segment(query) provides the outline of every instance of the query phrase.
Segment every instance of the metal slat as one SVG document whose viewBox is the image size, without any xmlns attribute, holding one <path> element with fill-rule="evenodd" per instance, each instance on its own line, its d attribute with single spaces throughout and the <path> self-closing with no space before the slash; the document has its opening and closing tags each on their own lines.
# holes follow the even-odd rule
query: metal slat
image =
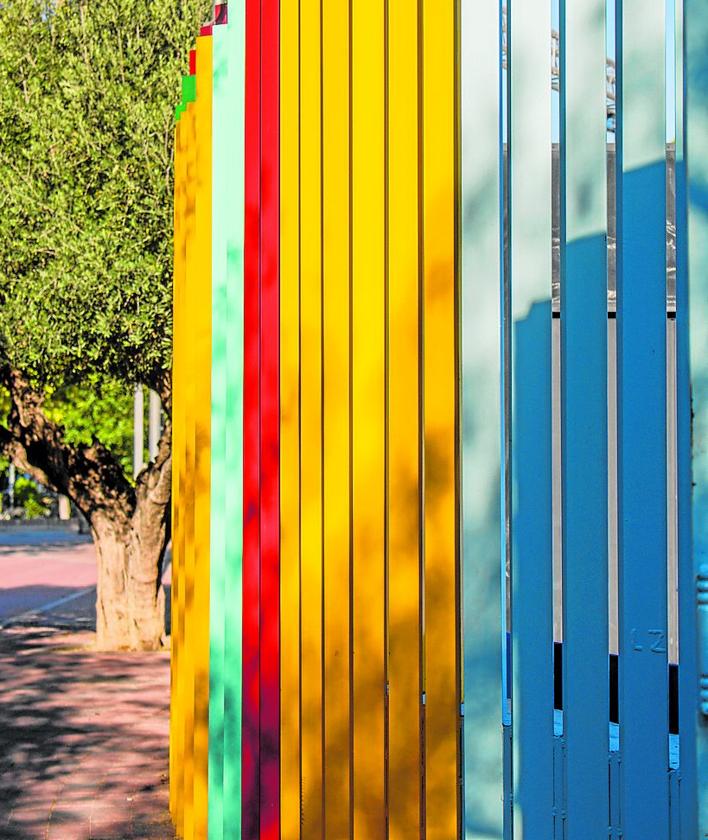
<svg viewBox="0 0 708 840">
<path fill-rule="evenodd" d="M 621 749 L 623 833 L 628 837 L 669 836 L 668 783 L 667 541 L 666 364 L 666 291 L 665 44 L 665 5 L 626 0 L 618 4 L 617 35 L 620 96 L 617 123 L 617 269 L 618 469 L 619 605 L 619 706 Z"/>
<path fill-rule="evenodd" d="M 322 181 L 321 158 L 321 3 L 317 0 L 302 0 L 300 11 L 300 332 L 301 350 L 300 438 L 301 468 L 301 733 L 302 837 L 306 840 L 323 838 L 322 788 L 323 778 L 322 745 L 323 730 L 322 711 L 322 558 L 322 354 L 321 197 Z"/>
<path fill-rule="evenodd" d="M 685 74 L 678 76 L 678 90 L 686 93 L 685 110 L 677 115 L 677 208 L 677 304 L 679 408 L 678 437 L 679 488 L 680 698 L 682 837 L 708 835 L 708 718 L 705 711 L 708 694 L 708 619 L 704 592 L 700 600 L 698 629 L 696 625 L 696 577 L 705 581 L 708 562 L 708 221 L 705 198 L 708 187 L 708 86 L 706 79 L 706 44 L 708 40 L 708 7 L 700 0 L 685 0 L 676 4 L 684 11 L 684 30 L 677 29 L 677 44 L 683 33 L 685 48 Z M 695 695 L 699 677 L 702 691 L 699 699 Z"/>
<path fill-rule="evenodd" d="M 425 803 L 426 837 L 430 840 L 445 840 L 456 835 L 460 820 L 460 764 L 458 723 L 460 696 L 458 617 L 458 542 L 457 531 L 458 494 L 457 447 L 458 420 L 457 365 L 458 264 L 457 201 L 457 25 L 456 4 L 422 0 L 422 188 L 423 330 L 424 578 Z"/>
<path fill-rule="evenodd" d="M 208 827 L 208 754 L 209 710 L 209 602 L 210 560 L 209 553 L 210 531 L 210 463 L 211 381 L 208 373 L 211 363 L 211 311 L 212 155 L 212 39 L 210 35 L 197 38 L 196 175 L 195 275 L 193 358 L 196 373 L 193 382 L 195 407 L 195 467 L 193 477 L 195 488 L 195 530 L 194 623 L 192 631 L 195 649 L 194 794 L 194 831 L 196 838 L 206 835 Z"/>
<path fill-rule="evenodd" d="M 260 224 L 261 202 L 260 180 L 261 130 L 260 99 L 261 75 L 261 17 L 260 0 L 246 0 L 246 47 L 244 164 L 244 354 L 243 571 L 243 639 L 242 830 L 246 837 L 257 836 L 260 822 L 260 660 L 259 652 L 260 622 L 260 347 L 259 337 L 260 317 Z"/>
<path fill-rule="evenodd" d="M 351 800 L 350 639 L 350 313 L 349 139 L 350 135 L 349 102 L 350 61 L 349 44 L 349 3 L 323 3 L 323 145 L 323 366 L 323 378 L 324 616 L 324 837 L 347 837 L 349 833 Z"/>
<path fill-rule="evenodd" d="M 501 262 L 501 109 L 499 79 L 501 70 L 499 2 L 488 0 L 478 4 L 462 3 L 461 32 L 461 121 L 462 240 L 461 319 L 462 408 L 460 450 L 462 478 L 461 522 L 463 546 L 462 599 L 464 683 L 464 825 L 467 838 L 502 837 L 502 739 L 500 731 L 502 682 L 499 674 L 507 634 L 498 632 L 502 622 L 502 597 L 501 584 L 505 555 L 500 492 L 503 482 L 502 409 Z"/>
<path fill-rule="evenodd" d="M 419 460 L 420 420 L 419 217 L 419 65 L 418 61 L 420 26 L 417 3 L 410 0 L 388 0 L 388 156 L 387 210 L 388 246 L 388 309 L 387 313 L 388 349 L 387 486 L 388 546 L 388 802 L 389 836 L 394 840 L 406 840 L 421 833 L 421 703 L 421 629 L 420 598 L 421 523 L 420 518 L 421 481 Z"/>
<path fill-rule="evenodd" d="M 563 707 L 566 748 L 566 837 L 570 840 L 600 837 L 607 832 L 609 807 L 608 780 L 609 676 L 608 601 L 608 444 L 607 253 L 605 0 L 576 0 L 564 3 L 561 12 L 561 163 L 562 170 L 561 271 L 561 313 L 563 569 Z"/>
<path fill-rule="evenodd" d="M 552 181 L 551 87 L 548 64 L 551 41 L 550 4 L 537 0 L 511 5 L 508 31 L 511 81 L 510 124 L 510 190 L 511 282 L 512 352 L 512 582 L 514 797 L 514 838 L 553 837 L 553 749 L 552 500 L 551 381 Z"/>
<path fill-rule="evenodd" d="M 225 429 L 225 484 L 224 517 L 228 527 L 225 540 L 224 607 L 224 718 L 223 819 L 225 840 L 241 840 L 242 664 L 242 609 L 243 517 L 243 380 L 244 348 L 244 153 L 245 91 L 245 0 L 235 0 L 229 6 L 229 21 L 220 37 L 225 40 L 228 59 L 226 81 L 229 92 L 217 117 L 225 123 L 225 144 L 230 159 L 219 182 L 225 195 L 225 211 L 228 222 L 225 239 L 226 275 L 225 322 L 229 325 L 226 336 Z"/>
<path fill-rule="evenodd" d="M 281 259 L 280 286 L 281 297 L 280 342 L 280 476 L 281 632 L 281 711 L 280 718 L 281 760 L 280 783 L 282 816 L 281 827 L 282 840 L 300 840 L 300 494 L 300 302 L 299 298 L 300 254 L 299 229 L 300 208 L 299 181 L 300 176 L 299 99 L 300 57 L 299 0 L 281 0 L 280 71 L 281 75 L 280 126 L 280 242 Z"/>
<path fill-rule="evenodd" d="M 212 334 L 211 361 L 211 436 L 210 511 L 209 714 L 208 814 L 209 836 L 221 840 L 224 836 L 223 802 L 224 753 L 225 600 L 225 568 L 226 538 L 225 501 L 226 393 L 227 363 L 226 344 L 229 325 L 227 321 L 227 258 L 226 241 L 228 221 L 226 213 L 227 193 L 215 188 L 212 195 L 212 242 L 211 314 Z M 219 183 L 227 170 L 228 146 L 227 124 L 221 115 L 228 104 L 230 92 L 227 85 L 228 61 L 228 41 L 223 27 L 216 27 L 213 35 L 212 164 L 215 183 Z"/>
<path fill-rule="evenodd" d="M 376 0 L 360 0 L 352 5 L 352 127 L 352 220 L 352 485 L 353 557 L 352 561 L 353 685 L 353 835 L 356 840 L 379 840 L 385 837 L 385 663 L 384 659 L 385 587 L 385 376 L 384 355 L 385 323 L 385 135 L 385 75 L 384 7 Z"/>
<path fill-rule="evenodd" d="M 279 651 L 280 629 L 279 581 L 280 567 L 279 546 L 280 534 L 279 509 L 279 178 L 279 0 L 261 0 L 261 150 L 260 173 L 261 209 L 260 266 L 260 421 L 261 425 L 260 484 L 260 611 L 259 634 L 260 676 L 260 840 L 280 840 L 279 754 L 279 722 L 280 702 Z"/>
</svg>

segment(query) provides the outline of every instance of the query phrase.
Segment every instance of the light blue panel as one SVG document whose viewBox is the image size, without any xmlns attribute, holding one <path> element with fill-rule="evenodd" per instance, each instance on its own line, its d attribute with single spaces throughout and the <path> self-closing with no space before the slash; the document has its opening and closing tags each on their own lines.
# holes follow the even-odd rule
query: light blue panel
<svg viewBox="0 0 708 840">
<path fill-rule="evenodd" d="M 679 438 L 681 501 L 689 499 L 691 477 L 693 482 L 692 507 L 692 559 L 687 548 L 680 555 L 680 609 L 681 761 L 682 775 L 687 774 L 689 796 L 696 783 L 693 761 L 697 761 L 698 802 L 699 808 L 697 833 L 690 804 L 682 809 L 683 837 L 708 836 L 708 715 L 700 713 L 693 644 L 695 625 L 695 583 L 697 574 L 702 576 L 703 591 L 701 597 L 698 634 L 699 672 L 702 678 L 704 703 L 708 701 L 708 321 L 708 6 L 704 0 L 684 0 L 685 20 L 685 151 L 687 174 L 688 255 L 683 264 L 687 271 L 687 278 L 678 272 L 679 386 L 683 394 L 679 427 L 684 436 Z M 692 474 L 687 463 L 690 441 L 686 439 L 690 417 L 686 394 L 689 354 L 690 358 L 690 384 L 693 399 Z M 685 504 L 680 509 L 680 538 L 689 531 Z M 690 324 L 690 348 L 686 331 L 686 319 Z"/>
<path fill-rule="evenodd" d="M 226 521 L 230 526 L 227 531 L 225 551 L 225 621 L 224 802 L 224 840 L 240 840 L 242 831 L 241 793 L 242 687 L 242 614 L 243 420 L 244 285 L 245 69 L 245 0 L 233 0 L 229 3 L 227 33 L 228 49 L 227 96 L 222 116 L 226 126 L 226 141 L 229 157 L 221 187 L 228 200 L 226 244 L 227 274 L 226 318 L 229 328 L 227 332 L 226 421 L 225 471 L 227 478 L 225 506 Z"/>
<path fill-rule="evenodd" d="M 626 0 L 618 5 L 617 43 L 621 97 L 618 111 L 617 204 L 618 484 L 619 524 L 619 699 L 623 833 L 626 838 L 669 837 L 668 716 L 667 594 L 666 316 L 665 17 L 664 3 Z"/>
<path fill-rule="evenodd" d="M 511 290 L 512 396 L 512 517 L 512 650 L 513 835 L 516 840 L 553 837 L 553 759 L 552 512 L 551 412 L 551 305 L 552 209 L 551 148 L 552 126 L 550 64 L 551 3 L 546 0 L 526 0 L 510 4 L 508 19 L 508 53 L 510 80 L 510 236 Z"/>
<path fill-rule="evenodd" d="M 551 304 L 549 300 L 533 305 L 527 317 L 514 323 L 514 360 L 512 373 L 514 385 L 512 469 L 514 481 L 512 535 L 513 547 L 512 594 L 514 785 L 514 839 L 554 838 L 553 790 L 554 768 L 553 700 L 552 550 L 551 425 Z"/>
<path fill-rule="evenodd" d="M 502 771 L 500 606 L 501 602 L 500 569 L 502 563 L 500 489 L 502 459 L 500 397 L 501 386 L 500 241 L 501 224 L 499 178 L 500 156 L 499 127 L 500 21 L 499 0 L 486 0 L 461 7 L 462 247 L 462 473 L 464 701 L 464 783 L 465 837 L 480 840 L 502 837 Z"/>
<path fill-rule="evenodd" d="M 227 127 L 222 115 L 228 94 L 226 83 L 228 52 L 225 26 L 215 26 L 213 31 L 212 170 L 215 187 L 212 191 L 212 345 L 211 393 L 210 588 L 209 753 L 208 782 L 209 840 L 223 840 L 224 700 L 224 605 L 226 524 L 225 515 L 226 377 L 226 339 L 229 326 L 226 321 L 227 273 L 226 247 L 227 213 L 226 196 L 219 186 L 228 162 Z"/>
<path fill-rule="evenodd" d="M 561 104 L 562 179 L 564 216 L 561 226 L 561 307 L 563 578 L 563 663 L 564 733 L 566 745 L 566 840 L 594 840 L 607 833 L 609 807 L 608 776 L 609 677 L 608 664 L 608 468 L 607 419 L 607 217 L 605 0 L 563 0 L 561 7 L 561 53 L 564 75 Z"/>
</svg>

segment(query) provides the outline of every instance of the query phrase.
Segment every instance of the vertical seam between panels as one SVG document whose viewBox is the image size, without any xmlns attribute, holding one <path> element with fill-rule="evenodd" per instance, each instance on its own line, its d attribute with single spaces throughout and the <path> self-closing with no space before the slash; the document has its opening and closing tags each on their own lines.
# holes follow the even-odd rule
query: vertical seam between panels
<svg viewBox="0 0 708 840">
<path fill-rule="evenodd" d="M 389 388 L 390 366 L 389 295 L 389 238 L 390 234 L 389 173 L 389 0 L 384 0 L 383 7 L 384 47 L 384 114 L 383 121 L 384 143 L 384 331 L 384 523 L 384 577 L 383 628 L 384 650 L 383 654 L 384 674 L 384 801 L 385 837 L 388 838 L 390 818 L 389 811 L 389 754 L 390 744 L 389 729 L 390 719 L 389 654 L 389 636 L 390 562 L 389 543 L 390 531 L 389 486 L 390 474 L 389 459 L 390 455 L 389 444 L 390 397 Z"/>
<path fill-rule="evenodd" d="M 353 589 L 354 585 L 353 562 L 353 518 L 354 514 L 353 509 L 353 440 L 354 436 L 353 409 L 353 266 L 354 262 L 353 239 L 353 63 L 352 0 L 348 0 L 348 131 L 348 152 L 349 160 L 348 183 L 348 299 L 349 309 L 348 316 L 349 324 L 348 347 L 349 429 L 349 476 L 349 590 L 348 594 L 349 606 L 349 779 L 349 834 L 353 839 L 354 809 L 354 651 L 353 647 L 354 633 L 354 618 Z"/>
<path fill-rule="evenodd" d="M 298 756 L 299 770 L 299 835 L 302 835 L 303 809 L 302 759 L 302 699 L 302 679 L 303 675 L 302 660 L 303 623 L 302 618 L 302 220 L 302 167 L 301 163 L 302 129 L 301 105 L 302 101 L 301 22 L 301 4 L 298 0 L 297 60 L 298 64 L 298 105 L 297 109 L 298 163 L 298 342 L 298 484 L 299 488 L 298 499 L 298 570 L 299 584 L 298 615 L 299 649 L 299 682 L 298 686 L 299 702 L 299 752 Z"/>
<path fill-rule="evenodd" d="M 424 27 L 423 14 L 424 0 L 417 0 L 417 119 L 418 135 L 417 139 L 418 223 L 418 421 L 418 475 L 419 535 L 419 689 L 417 701 L 420 712 L 420 838 L 426 840 L 426 761 L 425 708 L 422 699 L 425 688 L 425 555 L 425 470 L 424 447 L 425 436 L 424 389 L 424 227 L 424 195 L 423 158 L 424 154 L 423 61 Z"/>
<path fill-rule="evenodd" d="M 455 474 L 455 614 L 456 631 L 455 636 L 456 651 L 455 668 L 457 731 L 456 760 L 457 832 L 459 837 L 463 836 L 462 806 L 463 802 L 463 752 L 464 722 L 461 706 L 463 696 L 462 685 L 463 670 L 461 666 L 462 634 L 461 587 L 462 583 L 461 520 L 460 504 L 462 499 L 461 484 L 461 386 L 461 256 L 460 225 L 460 71 L 460 0 L 455 0 L 454 13 L 453 77 L 454 91 L 454 310 L 455 418 L 454 422 Z"/>
<path fill-rule="evenodd" d="M 325 569 L 325 459 L 326 455 L 325 442 L 325 341 L 324 336 L 325 324 L 324 320 L 325 280 L 324 199 L 324 180 L 325 176 L 324 161 L 324 33 L 324 0 L 319 1 L 319 97 L 320 113 L 319 130 L 320 150 L 320 323 L 320 514 L 321 588 L 320 592 L 321 630 L 322 634 L 320 688 L 322 716 L 321 737 L 321 761 L 322 775 L 321 820 L 323 839 L 326 825 L 326 711 L 327 707 L 325 686 L 326 654 Z"/>
</svg>

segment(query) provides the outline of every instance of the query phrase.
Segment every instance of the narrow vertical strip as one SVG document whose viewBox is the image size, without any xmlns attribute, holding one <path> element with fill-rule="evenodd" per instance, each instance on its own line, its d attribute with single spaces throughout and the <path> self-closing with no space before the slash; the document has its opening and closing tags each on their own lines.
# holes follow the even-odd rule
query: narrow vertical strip
<svg viewBox="0 0 708 840">
<path fill-rule="evenodd" d="M 300 840 L 300 517 L 300 452 L 299 429 L 300 363 L 299 340 L 300 309 L 299 288 L 300 245 L 299 240 L 299 168 L 300 164 L 299 113 L 300 40 L 299 27 L 299 0 L 281 0 L 280 80 L 280 454 L 280 555 L 281 645 L 280 649 L 281 687 L 280 737 L 281 745 L 280 790 L 281 802 L 281 840 Z"/>
<path fill-rule="evenodd" d="M 349 576 L 350 564 L 349 497 L 349 308 L 350 279 L 349 202 L 349 3 L 325 2 L 323 6 L 322 126 L 323 148 L 323 372 L 324 392 L 323 396 L 324 600 L 324 837 L 345 838 L 349 836 L 350 773 L 349 658 Z"/>
<path fill-rule="evenodd" d="M 182 688 L 184 715 L 183 725 L 184 737 L 184 790 L 182 830 L 185 838 L 192 838 L 194 833 L 194 781 L 195 665 L 194 627 L 195 525 L 194 497 L 195 441 L 194 394 L 194 359 L 192 353 L 185 352 L 185 395 L 184 406 L 185 420 L 184 509 L 184 585 L 183 592 L 184 664 Z M 188 104 L 182 119 L 185 132 L 184 140 L 186 149 L 185 174 L 185 279 L 183 336 L 188 348 L 194 340 L 194 282 L 196 259 L 195 239 L 196 213 L 195 199 L 196 167 L 195 103 Z"/>
<path fill-rule="evenodd" d="M 420 708 L 420 644 L 421 632 L 420 597 L 420 553 L 421 529 L 419 506 L 421 478 L 419 474 L 419 307 L 418 284 L 419 269 L 418 184 L 418 77 L 419 17 L 416 4 L 407 0 L 388 0 L 388 124 L 388 268 L 388 435 L 387 468 L 388 542 L 388 704 L 388 799 L 389 833 L 390 840 L 404 840 L 421 836 L 421 757 Z"/>
<path fill-rule="evenodd" d="M 226 159 L 218 184 L 224 195 L 225 232 L 223 246 L 225 253 L 226 288 L 224 320 L 228 327 L 226 332 L 224 483 L 225 546 L 224 604 L 223 832 L 225 840 L 241 840 L 241 737 L 242 715 L 242 626 L 243 485 L 243 397 L 244 329 L 244 149 L 245 41 L 245 17 L 244 0 L 236 0 L 230 4 L 228 22 L 222 36 L 226 42 L 226 93 L 216 118 L 224 122 Z"/>
<path fill-rule="evenodd" d="M 425 810 L 427 840 L 440 840 L 457 837 L 459 820 L 459 743 L 458 732 L 460 689 L 457 636 L 457 587 L 458 553 L 457 549 L 456 422 L 457 407 L 456 252 L 456 19 L 454 3 L 441 4 L 424 0 L 422 8 L 422 150 L 423 172 L 422 198 L 423 216 L 423 369 L 424 521 L 424 578 Z"/>
<path fill-rule="evenodd" d="M 362 0 L 352 4 L 352 271 L 352 428 L 353 596 L 353 833 L 355 840 L 384 840 L 386 829 L 384 794 L 385 777 L 384 732 L 385 674 L 384 669 L 384 574 L 385 564 L 384 519 L 385 422 L 384 331 L 385 286 L 384 197 L 384 6 L 376 0 Z"/>
<path fill-rule="evenodd" d="M 514 838 L 553 837 L 553 747 L 552 500 L 551 380 L 552 164 L 551 80 L 549 70 L 551 38 L 551 8 L 545 0 L 535 0 L 511 5 L 508 60 L 511 79 L 509 129 L 510 155 L 510 224 L 511 344 L 512 535 L 513 735 L 513 800 Z"/>
<path fill-rule="evenodd" d="M 500 502 L 502 419 L 500 399 L 502 384 L 500 284 L 501 280 L 500 134 L 500 20 L 498 3 L 462 4 L 461 34 L 462 228 L 461 322 L 462 336 L 462 421 L 461 428 L 463 584 L 462 589 L 464 680 L 464 798 L 465 830 L 469 838 L 485 836 L 491 831 L 502 837 L 502 741 L 499 730 L 501 694 L 499 629 L 502 625 L 501 606 L 502 531 Z"/>
<path fill-rule="evenodd" d="M 194 794 L 194 831 L 197 838 L 206 837 L 208 816 L 209 652 L 209 591 L 210 471 L 211 379 L 209 373 L 211 362 L 211 226 L 212 216 L 211 171 L 212 149 L 212 36 L 200 36 L 197 40 L 196 159 L 196 196 L 194 333 L 193 353 L 194 375 L 193 385 L 195 409 L 195 503 L 194 507 L 195 533 L 194 625 L 192 630 L 195 648 L 195 671 Z"/>
<path fill-rule="evenodd" d="M 607 749 L 609 718 L 608 553 L 607 269 L 606 102 L 605 0 L 565 0 L 561 8 L 561 207 L 565 217 L 561 219 L 561 365 L 563 560 L 563 680 L 562 695 L 566 749 L 566 838 L 573 840 L 606 834 L 609 810 Z"/>
<path fill-rule="evenodd" d="M 229 328 L 227 302 L 227 257 L 226 242 L 228 219 L 227 214 L 228 194 L 219 186 L 212 191 L 211 370 L 211 428 L 210 513 L 209 708 L 209 755 L 208 788 L 209 840 L 221 840 L 224 836 L 223 801 L 224 751 L 225 601 L 225 555 L 227 522 L 225 518 L 226 468 L 225 458 L 226 438 L 226 394 L 227 364 L 226 343 Z M 215 186 L 221 184 L 228 166 L 228 125 L 223 117 L 229 95 L 227 82 L 228 66 L 228 42 L 224 27 L 215 27 L 213 35 L 212 120 L 212 166 Z"/>
<path fill-rule="evenodd" d="M 708 833 L 708 671 L 708 599 L 706 591 L 708 578 L 708 215 L 704 199 L 708 186 L 708 80 L 706 73 L 706 45 L 708 37 L 708 7 L 699 0 L 685 0 L 676 7 L 683 7 L 685 58 L 677 94 L 682 113 L 677 114 L 677 122 L 682 130 L 684 158 L 679 167 L 679 150 L 683 148 L 677 135 L 677 257 L 677 304 L 679 415 L 679 553 L 680 597 L 680 714 L 682 797 L 682 836 L 690 837 Z M 699 581 L 697 628 L 694 590 L 697 576 Z M 697 637 L 699 659 L 696 663 L 696 647 L 689 641 Z M 697 683 L 701 687 L 697 705 L 695 695 Z"/>
<path fill-rule="evenodd" d="M 244 439 L 243 514 L 244 518 L 243 547 L 243 648 L 242 833 L 244 840 L 257 840 L 260 829 L 260 589 L 260 345 L 259 340 L 260 318 L 260 224 L 261 204 L 260 181 L 261 128 L 260 105 L 261 68 L 261 0 L 246 0 L 245 157 L 244 284 Z"/>
<path fill-rule="evenodd" d="M 300 131 L 300 211 L 301 435 L 301 602 L 302 618 L 301 679 L 302 725 L 301 736 L 302 840 L 319 840 L 323 839 L 322 693 L 322 373 L 321 172 L 321 0 L 301 0 L 300 46 L 301 98 Z"/>
<path fill-rule="evenodd" d="M 279 573 L 279 296 L 279 0 L 261 0 L 261 168 L 260 361 L 261 454 L 260 459 L 261 548 L 260 627 L 260 750 L 261 754 L 260 811 L 260 840 L 280 840 L 279 769 L 279 642 L 280 634 Z"/>
<path fill-rule="evenodd" d="M 618 110 L 617 205 L 618 500 L 619 576 L 619 710 L 622 764 L 622 830 L 626 836 L 669 836 L 668 745 L 666 403 L 666 208 L 665 127 L 665 10 L 663 4 L 646 5 L 636 0 L 619 2 L 617 23 L 620 106 Z"/>
<path fill-rule="evenodd" d="M 183 711 L 180 687 L 182 671 L 182 616 L 179 609 L 183 561 L 183 436 L 183 364 L 182 359 L 183 339 L 181 326 L 184 302 L 183 295 L 185 265 L 184 236 L 184 155 L 181 126 L 178 118 L 175 130 L 174 175 L 174 244 L 173 317 L 172 393 L 172 520 L 171 599 L 171 681 L 170 704 L 170 811 L 176 827 L 180 822 L 183 780 L 183 754 L 184 734 L 182 728 Z"/>
</svg>

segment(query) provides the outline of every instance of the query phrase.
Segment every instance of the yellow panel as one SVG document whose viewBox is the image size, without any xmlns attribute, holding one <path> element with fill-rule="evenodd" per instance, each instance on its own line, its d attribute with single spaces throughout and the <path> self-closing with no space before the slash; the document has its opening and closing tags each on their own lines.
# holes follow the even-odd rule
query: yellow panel
<svg viewBox="0 0 708 840">
<path fill-rule="evenodd" d="M 324 312 L 324 687 L 325 837 L 332 840 L 349 837 L 350 823 L 350 648 L 349 579 L 350 575 L 349 410 L 350 367 L 349 360 L 349 295 L 350 291 L 349 188 L 349 4 L 329 2 L 323 6 L 323 60 L 325 71 L 323 79 L 323 159 L 324 193 L 323 223 L 324 265 L 323 290 Z"/>
<path fill-rule="evenodd" d="M 318 840 L 323 837 L 322 814 L 322 488 L 322 352 L 321 213 L 321 123 L 320 0 L 300 0 L 300 66 L 301 136 L 300 140 L 301 216 L 300 268 L 301 370 L 301 612 L 302 619 L 301 656 L 301 712 L 302 836 L 304 840 Z"/>
<path fill-rule="evenodd" d="M 193 363 L 194 371 L 193 385 L 195 416 L 195 541 L 194 620 L 192 632 L 195 647 L 194 712 L 194 837 L 198 840 L 207 840 L 209 661 L 209 588 L 210 504 L 210 430 L 211 408 L 210 396 L 211 338 L 211 226 L 212 204 L 211 190 L 212 60 L 212 37 L 199 37 L 197 41 L 196 151 L 197 157 L 195 267 L 195 296 L 190 311 L 194 317 Z"/>
<path fill-rule="evenodd" d="M 183 761 L 184 738 L 180 684 L 181 677 L 182 617 L 180 611 L 180 594 L 182 587 L 183 543 L 183 409 L 183 339 L 181 321 L 184 307 L 183 294 L 185 267 L 184 234 L 184 153 L 180 123 L 175 128 L 174 251 L 173 314 L 172 443 L 172 551 L 171 574 L 171 700 L 170 723 L 170 809 L 176 825 L 181 824 L 182 815 Z"/>
<path fill-rule="evenodd" d="M 459 836 L 458 741 L 460 684 L 458 667 L 457 608 L 457 527 L 456 414 L 457 410 L 456 249 L 456 3 L 423 0 L 423 84 L 424 342 L 424 412 L 425 478 L 424 482 L 425 586 L 425 715 L 426 831 L 428 840 L 450 840 Z"/>
<path fill-rule="evenodd" d="M 194 601 L 194 546 L 195 532 L 194 509 L 194 475 L 195 455 L 194 390 L 190 385 L 194 381 L 195 365 L 191 350 L 194 334 L 195 268 L 196 264 L 195 233 L 196 140 L 195 135 L 195 104 L 189 103 L 182 117 L 186 160 L 185 219 L 186 260 L 184 294 L 183 337 L 186 349 L 184 356 L 184 458 L 184 490 L 182 498 L 184 522 L 184 586 L 180 596 L 183 600 L 183 665 L 181 681 L 184 741 L 184 782 L 182 836 L 192 838 L 194 831 L 193 787 L 194 773 L 194 639 L 193 635 Z"/>
<path fill-rule="evenodd" d="M 281 840 L 300 840 L 300 523 L 299 519 L 300 487 L 299 395 L 300 391 L 299 338 L 299 130 L 299 45 L 298 0 L 281 0 L 280 113 L 280 374 L 280 510 L 281 532 L 280 554 L 281 574 Z"/>
<path fill-rule="evenodd" d="M 353 277 L 352 316 L 353 368 L 352 372 L 353 468 L 353 681 L 353 815 L 354 837 L 358 840 L 378 840 L 385 837 L 384 699 L 385 695 L 384 628 L 385 551 L 384 540 L 385 405 L 384 324 L 385 294 L 385 263 L 384 28 L 383 7 L 379 0 L 359 0 L 352 4 L 352 95 L 353 215 L 352 219 Z"/>
<path fill-rule="evenodd" d="M 390 840 L 407 840 L 420 835 L 421 813 L 420 780 L 421 756 L 420 719 L 420 539 L 419 412 L 419 197 L 418 160 L 418 13 L 416 0 L 388 0 L 388 133 L 389 153 L 388 186 L 388 333 L 388 545 L 389 603 L 388 607 L 389 751 L 388 807 Z"/>
</svg>

